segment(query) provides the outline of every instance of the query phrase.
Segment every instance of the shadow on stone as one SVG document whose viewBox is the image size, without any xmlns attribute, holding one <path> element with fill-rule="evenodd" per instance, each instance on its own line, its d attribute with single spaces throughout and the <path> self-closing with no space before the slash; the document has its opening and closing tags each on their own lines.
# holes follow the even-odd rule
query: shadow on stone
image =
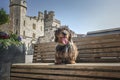
<svg viewBox="0 0 120 80">
<path fill-rule="evenodd" d="M 19 46 L 19 47 L 13 45 L 7 48 L 4 48 L 0 49 L 0 80 L 10 80 L 10 70 L 12 63 L 25 63 L 25 49 L 24 45 Z"/>
</svg>

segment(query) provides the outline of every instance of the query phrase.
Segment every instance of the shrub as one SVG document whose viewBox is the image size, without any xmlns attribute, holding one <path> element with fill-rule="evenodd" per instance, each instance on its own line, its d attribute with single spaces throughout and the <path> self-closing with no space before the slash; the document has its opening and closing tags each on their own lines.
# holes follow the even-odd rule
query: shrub
<svg viewBox="0 0 120 80">
<path fill-rule="evenodd" d="M 11 33 L 13 34 L 8 34 L 4 32 L 0 32 L 0 48 L 6 48 L 12 45 L 18 46 L 22 44 L 21 41 L 21 37 L 16 35 L 16 34 Z"/>
<path fill-rule="evenodd" d="M 1 8 L 0 11 L 0 25 L 4 24 L 8 22 L 9 22 L 9 16 L 8 16 L 3 8 Z"/>
</svg>

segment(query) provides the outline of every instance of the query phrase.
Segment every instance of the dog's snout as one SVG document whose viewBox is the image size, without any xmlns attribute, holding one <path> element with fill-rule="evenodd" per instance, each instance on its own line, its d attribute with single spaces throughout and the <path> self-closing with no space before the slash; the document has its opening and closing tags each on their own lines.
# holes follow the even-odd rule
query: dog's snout
<svg viewBox="0 0 120 80">
<path fill-rule="evenodd" d="M 67 33 L 66 32 L 62 32 L 63 35 L 67 35 Z"/>
</svg>

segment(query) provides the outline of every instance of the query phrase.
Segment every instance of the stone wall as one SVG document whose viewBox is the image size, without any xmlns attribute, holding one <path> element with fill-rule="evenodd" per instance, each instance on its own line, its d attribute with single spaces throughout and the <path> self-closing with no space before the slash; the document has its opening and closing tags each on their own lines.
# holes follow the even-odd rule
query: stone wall
<svg viewBox="0 0 120 80">
<path fill-rule="evenodd" d="M 9 27 L 9 23 L 5 23 L 7 24 L 0 25 L 0 31 L 8 33 L 13 30 Z"/>
<path fill-rule="evenodd" d="M 26 0 L 10 0 L 10 15 L 9 13 L 10 19 L 10 24 L 6 25 L 6 24 L 2 26 L 0 26 L 0 29 L 3 29 L 6 33 L 6 31 L 11 30 L 15 33 L 22 37 L 22 41 L 25 45 L 27 50 L 26 54 L 32 54 L 33 50 L 33 46 L 31 45 L 41 42 L 47 42 L 54 41 L 54 30 L 55 30 L 61 26 L 61 22 L 57 19 L 55 19 L 55 15 L 54 11 L 48 11 L 48 13 L 45 9 L 44 13 L 40 12 L 39 10 L 38 15 L 39 16 L 29 16 L 26 14 L 27 10 L 27 4 Z"/>
<path fill-rule="evenodd" d="M 54 27 L 50 27 L 52 28 L 48 28 L 46 32 L 45 30 L 45 35 L 41 37 L 39 37 L 38 42 L 39 43 L 49 42 L 53 42 L 55 37 L 54 36 L 54 31 L 58 28 Z"/>
<path fill-rule="evenodd" d="M 57 26 L 53 26 L 48 28 L 45 30 L 45 35 L 41 37 L 39 37 L 38 42 L 39 43 L 52 42 L 54 42 L 55 36 L 54 37 L 55 31 L 56 30 L 61 27 L 63 27 L 70 28 L 67 26 L 63 26 L 55 27 Z M 77 35 L 74 31 L 70 30 L 70 31 L 72 35 L 72 37 L 77 37 Z"/>
<path fill-rule="evenodd" d="M 10 80 L 10 68 L 12 63 L 25 63 L 25 50 L 24 45 L 18 47 L 14 46 L 11 46 L 7 48 L 0 48 L 0 80 Z"/>
<path fill-rule="evenodd" d="M 23 36 L 27 36 L 28 36 L 32 38 L 33 38 L 33 32 L 35 35 L 34 39 L 35 38 L 37 38 L 44 35 L 44 21 L 40 19 L 37 19 L 37 20 L 31 17 L 26 17 L 24 21 L 23 22 L 22 24 L 21 22 L 21 30 L 20 28 L 21 32 L 20 34 Z M 25 35 L 23 33 L 25 30 Z"/>
</svg>

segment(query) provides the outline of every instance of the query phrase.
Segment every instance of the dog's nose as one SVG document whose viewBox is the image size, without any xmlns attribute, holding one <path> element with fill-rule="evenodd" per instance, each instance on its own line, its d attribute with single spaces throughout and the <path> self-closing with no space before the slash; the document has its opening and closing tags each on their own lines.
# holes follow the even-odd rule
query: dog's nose
<svg viewBox="0 0 120 80">
<path fill-rule="evenodd" d="M 62 32 L 63 35 L 67 35 L 67 33 L 66 32 Z"/>
</svg>

